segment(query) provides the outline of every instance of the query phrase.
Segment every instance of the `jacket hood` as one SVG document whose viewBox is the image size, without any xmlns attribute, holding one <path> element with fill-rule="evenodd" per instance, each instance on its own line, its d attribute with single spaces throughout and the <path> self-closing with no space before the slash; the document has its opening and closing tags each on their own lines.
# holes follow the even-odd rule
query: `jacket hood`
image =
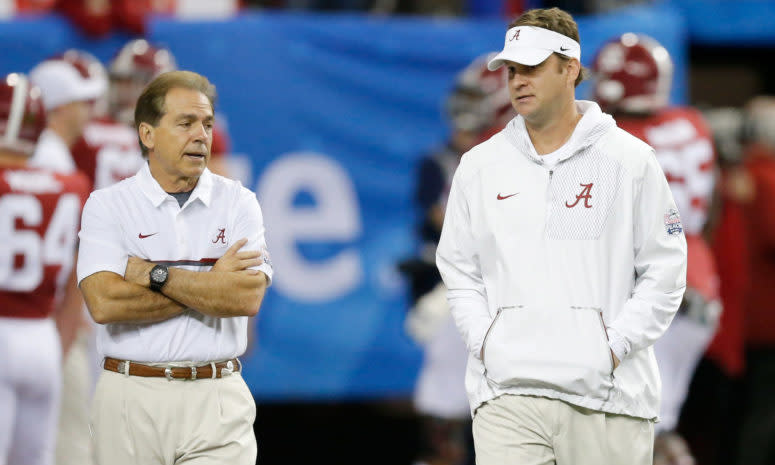
<svg viewBox="0 0 775 465">
<path fill-rule="evenodd" d="M 609 130 L 616 126 L 614 119 L 609 115 L 603 112 L 597 104 L 591 101 L 576 100 L 576 107 L 582 117 L 576 126 L 570 138 L 559 150 L 564 152 L 560 158 L 564 160 L 592 145 Z M 506 125 L 503 131 L 506 138 L 518 151 L 537 163 L 541 163 L 540 157 L 537 153 L 525 126 L 525 121 L 522 115 L 518 115 Z"/>
</svg>

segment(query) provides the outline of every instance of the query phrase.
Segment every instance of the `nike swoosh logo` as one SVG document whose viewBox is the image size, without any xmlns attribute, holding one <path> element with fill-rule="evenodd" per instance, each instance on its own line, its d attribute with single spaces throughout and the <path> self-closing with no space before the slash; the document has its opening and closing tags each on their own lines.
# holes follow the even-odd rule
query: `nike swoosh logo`
<svg viewBox="0 0 775 465">
<path fill-rule="evenodd" d="M 511 197 L 518 194 L 518 193 L 511 194 L 509 195 L 503 196 L 499 193 L 497 197 L 498 200 L 503 200 Z"/>
<path fill-rule="evenodd" d="M 138 234 L 138 236 L 141 240 L 142 239 L 153 236 L 154 235 L 159 233 L 157 232 L 158 233 L 154 233 L 145 235 L 141 233 Z"/>
<path fill-rule="evenodd" d="M 560 49 L 560 51 L 565 52 L 563 51 L 568 51 L 569 49 L 570 48 L 566 48 L 561 46 Z"/>
</svg>

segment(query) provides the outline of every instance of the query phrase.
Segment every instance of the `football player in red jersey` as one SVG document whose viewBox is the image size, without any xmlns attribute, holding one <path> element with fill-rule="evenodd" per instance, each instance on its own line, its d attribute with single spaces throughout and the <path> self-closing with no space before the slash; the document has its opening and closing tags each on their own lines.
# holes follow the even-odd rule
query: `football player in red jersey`
<svg viewBox="0 0 775 465">
<path fill-rule="evenodd" d="M 684 441 L 674 432 L 694 370 L 714 334 L 720 314 L 719 283 L 714 258 L 703 235 L 715 182 L 715 156 L 712 135 L 700 112 L 690 107 L 672 107 L 668 105 L 673 75 L 673 65 L 668 51 L 652 38 L 640 34 L 626 33 L 604 44 L 594 59 L 593 70 L 596 76 L 595 97 L 605 112 L 611 113 L 620 127 L 651 145 L 668 181 L 680 215 L 678 227 L 684 228 L 688 247 L 687 289 L 680 309 L 667 332 L 654 346 L 662 382 L 661 421 L 656 424 L 655 464 L 689 464 L 694 462 Z M 665 217 L 665 227 L 675 227 L 672 219 Z"/>
<path fill-rule="evenodd" d="M 39 85 L 43 95 L 42 99 L 49 116 L 46 129 L 41 135 L 34 154 L 29 161 L 30 165 L 61 173 L 70 173 L 79 169 L 74 160 L 72 149 L 93 116 L 98 102 L 103 100 L 108 85 L 107 74 L 98 60 L 86 52 L 72 49 L 37 65 L 30 74 L 30 80 Z M 89 465 L 91 456 L 88 423 L 88 404 L 93 385 L 89 361 L 89 334 L 92 330 L 91 318 L 85 310 L 73 269 L 57 313 L 69 317 L 57 318 L 59 333 L 66 351 L 64 355 L 59 424 L 55 455 L 58 465 L 80 464 Z M 92 363 L 95 367 L 91 371 L 96 371 L 96 354 Z"/>
<path fill-rule="evenodd" d="M 42 167 L 64 173 L 72 172 L 77 169 L 72 157 L 71 148 L 83 132 L 85 127 L 94 115 L 95 101 L 105 94 L 107 87 L 107 77 L 101 67 L 90 66 L 73 59 L 72 53 L 39 62 L 30 72 L 30 80 L 42 91 L 42 100 L 48 115 L 47 127 L 42 133 L 35 152 L 29 161 L 30 165 Z"/>
<path fill-rule="evenodd" d="M 138 144 L 136 134 L 132 126 L 134 104 L 125 104 L 125 99 L 123 90 L 125 85 L 111 73 L 110 82 L 105 100 L 100 102 L 98 116 L 85 127 L 82 137 L 74 144 L 72 151 L 76 166 L 88 176 L 95 190 L 109 186 L 136 173 L 144 163 Z M 64 55 L 81 62 L 90 62 L 89 66 L 102 68 L 104 74 L 108 75 L 101 63 L 89 55 L 73 50 L 68 50 Z M 158 73 L 174 69 L 174 64 L 159 58 Z M 122 99 L 116 98 L 117 93 L 121 95 Z M 169 56 L 165 53 L 162 57 Z"/>
<path fill-rule="evenodd" d="M 160 74 L 177 69 L 177 65 L 174 57 L 169 50 L 152 45 L 144 39 L 136 39 L 129 42 L 122 47 L 109 65 L 110 82 L 107 101 L 107 114 L 94 119 L 84 130 L 83 138 L 77 142 L 73 150 L 76 165 L 92 180 L 95 189 L 107 187 L 136 173 L 144 161 L 141 154 L 134 125 L 134 111 L 135 103 L 145 86 Z M 230 151 L 228 135 L 222 127 L 216 126 L 213 135 L 212 157 L 208 164 L 208 168 L 217 174 L 228 175 L 224 157 Z"/>
<path fill-rule="evenodd" d="M 27 78 L 20 74 L 10 74 L 0 81 L 0 229 L 4 238 L 0 249 L 0 377 L 0 463 L 12 465 L 49 465 L 53 463 L 60 386 L 62 349 L 53 316 L 72 268 L 80 214 L 88 193 L 88 182 L 82 174 L 56 174 L 43 169 L 27 167 L 27 160 L 32 154 L 45 124 L 45 114 L 39 89 L 31 85 Z"/>
</svg>

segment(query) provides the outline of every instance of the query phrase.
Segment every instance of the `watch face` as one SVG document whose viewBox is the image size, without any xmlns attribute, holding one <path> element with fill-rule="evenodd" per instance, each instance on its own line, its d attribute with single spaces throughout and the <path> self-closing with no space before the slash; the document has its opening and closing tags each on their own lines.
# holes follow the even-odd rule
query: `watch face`
<svg viewBox="0 0 775 465">
<path fill-rule="evenodd" d="M 156 268 L 152 270 L 151 277 L 153 281 L 159 282 L 163 282 L 165 279 L 166 275 L 166 271 L 162 268 Z"/>
</svg>

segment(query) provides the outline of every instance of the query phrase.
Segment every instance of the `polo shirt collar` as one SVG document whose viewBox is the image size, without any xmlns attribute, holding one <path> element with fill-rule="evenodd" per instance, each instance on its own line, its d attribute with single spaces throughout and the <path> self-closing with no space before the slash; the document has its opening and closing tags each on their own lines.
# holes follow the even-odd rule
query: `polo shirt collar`
<svg viewBox="0 0 775 465">
<path fill-rule="evenodd" d="M 196 185 L 191 195 L 190 199 L 199 199 L 205 206 L 209 206 L 211 201 L 213 185 L 213 175 L 208 168 L 205 168 Z"/>
<path fill-rule="evenodd" d="M 146 160 L 137 175 L 138 183 L 140 188 L 144 194 L 151 202 L 154 207 L 158 208 L 166 199 L 171 198 L 168 194 L 153 177 L 150 171 L 149 164 Z M 209 169 L 205 168 L 194 189 L 189 200 L 194 199 L 199 199 L 205 206 L 209 206 L 212 198 L 213 176 Z"/>
</svg>

